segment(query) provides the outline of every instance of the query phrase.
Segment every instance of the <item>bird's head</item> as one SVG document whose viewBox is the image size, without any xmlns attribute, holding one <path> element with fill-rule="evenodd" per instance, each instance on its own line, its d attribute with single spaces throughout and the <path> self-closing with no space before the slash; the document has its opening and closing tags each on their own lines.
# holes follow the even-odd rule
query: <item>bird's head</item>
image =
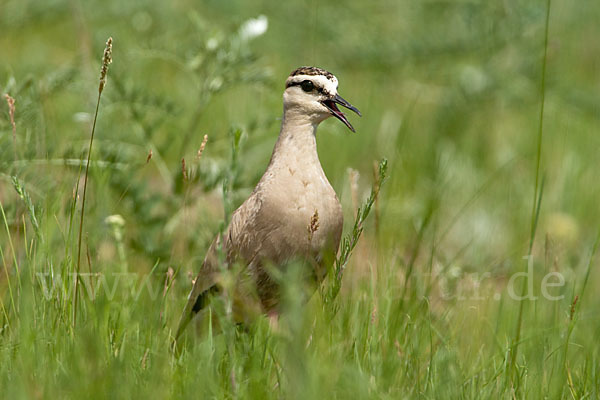
<svg viewBox="0 0 600 400">
<path fill-rule="evenodd" d="M 337 106 L 339 104 L 356 113 L 360 116 L 359 110 L 344 99 L 337 93 L 338 81 L 336 77 L 328 71 L 315 67 L 300 67 L 291 73 L 286 82 L 286 88 L 284 94 L 284 110 L 303 114 L 308 116 L 312 122 L 317 124 L 329 117 L 334 116 L 345 124 L 350 130 L 355 131 L 343 112 L 341 112 Z"/>
</svg>

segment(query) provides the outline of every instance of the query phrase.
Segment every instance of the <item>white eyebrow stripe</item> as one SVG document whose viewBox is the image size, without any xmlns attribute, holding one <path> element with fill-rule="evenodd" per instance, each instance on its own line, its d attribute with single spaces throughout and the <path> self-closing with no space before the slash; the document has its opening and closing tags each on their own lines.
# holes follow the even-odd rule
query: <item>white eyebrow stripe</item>
<svg viewBox="0 0 600 400">
<path fill-rule="evenodd" d="M 286 86 L 288 86 L 292 83 L 300 83 L 306 80 L 312 81 L 317 86 L 323 88 L 324 91 L 331 95 L 333 95 L 337 93 L 338 80 L 335 77 L 331 80 L 322 75 L 297 75 L 289 78 Z"/>
</svg>

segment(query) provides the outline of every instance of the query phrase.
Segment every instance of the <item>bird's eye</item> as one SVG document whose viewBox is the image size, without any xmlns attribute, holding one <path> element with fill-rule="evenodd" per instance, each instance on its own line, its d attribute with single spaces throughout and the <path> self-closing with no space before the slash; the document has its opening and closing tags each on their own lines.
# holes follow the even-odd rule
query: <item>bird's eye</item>
<svg viewBox="0 0 600 400">
<path fill-rule="evenodd" d="M 301 83 L 302 90 L 306 92 L 311 92 L 314 88 L 314 83 L 308 80 L 306 80 Z"/>
</svg>

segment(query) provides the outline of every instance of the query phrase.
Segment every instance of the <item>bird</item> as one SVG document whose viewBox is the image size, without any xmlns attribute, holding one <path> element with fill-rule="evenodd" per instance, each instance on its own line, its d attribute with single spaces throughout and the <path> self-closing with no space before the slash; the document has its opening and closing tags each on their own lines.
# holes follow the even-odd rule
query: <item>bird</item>
<svg viewBox="0 0 600 400">
<path fill-rule="evenodd" d="M 280 131 L 266 170 L 249 197 L 232 213 L 228 227 L 214 239 L 199 270 L 181 316 L 174 339 L 178 339 L 192 319 L 210 308 L 211 300 L 214 296 L 223 296 L 226 286 L 222 278 L 222 271 L 232 270 L 237 264 L 239 273 L 235 299 L 232 306 L 235 321 L 244 324 L 257 314 L 278 315 L 280 299 L 279 285 L 272 271 L 283 271 L 291 262 L 302 261 L 302 272 L 321 283 L 327 272 L 327 263 L 336 257 L 342 233 L 343 219 L 342 208 L 336 193 L 323 171 L 317 151 L 316 134 L 319 124 L 330 117 L 335 117 L 354 133 L 354 128 L 338 106 L 342 106 L 361 116 L 361 112 L 337 93 L 338 80 L 332 73 L 317 67 L 305 66 L 293 70 L 286 81 L 283 96 L 283 115 Z"/>
</svg>

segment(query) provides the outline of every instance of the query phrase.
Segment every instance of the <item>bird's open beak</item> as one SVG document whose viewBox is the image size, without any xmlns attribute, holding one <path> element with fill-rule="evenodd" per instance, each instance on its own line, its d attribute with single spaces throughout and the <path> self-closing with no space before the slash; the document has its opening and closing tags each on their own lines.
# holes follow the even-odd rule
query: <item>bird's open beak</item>
<svg viewBox="0 0 600 400">
<path fill-rule="evenodd" d="M 359 110 L 344 99 L 340 95 L 336 94 L 333 98 L 321 101 L 322 104 L 327 108 L 328 108 L 332 115 L 334 116 L 344 123 L 351 131 L 355 132 L 355 130 L 346 117 L 344 113 L 340 111 L 336 104 L 339 104 L 361 116 L 361 114 Z"/>
</svg>

